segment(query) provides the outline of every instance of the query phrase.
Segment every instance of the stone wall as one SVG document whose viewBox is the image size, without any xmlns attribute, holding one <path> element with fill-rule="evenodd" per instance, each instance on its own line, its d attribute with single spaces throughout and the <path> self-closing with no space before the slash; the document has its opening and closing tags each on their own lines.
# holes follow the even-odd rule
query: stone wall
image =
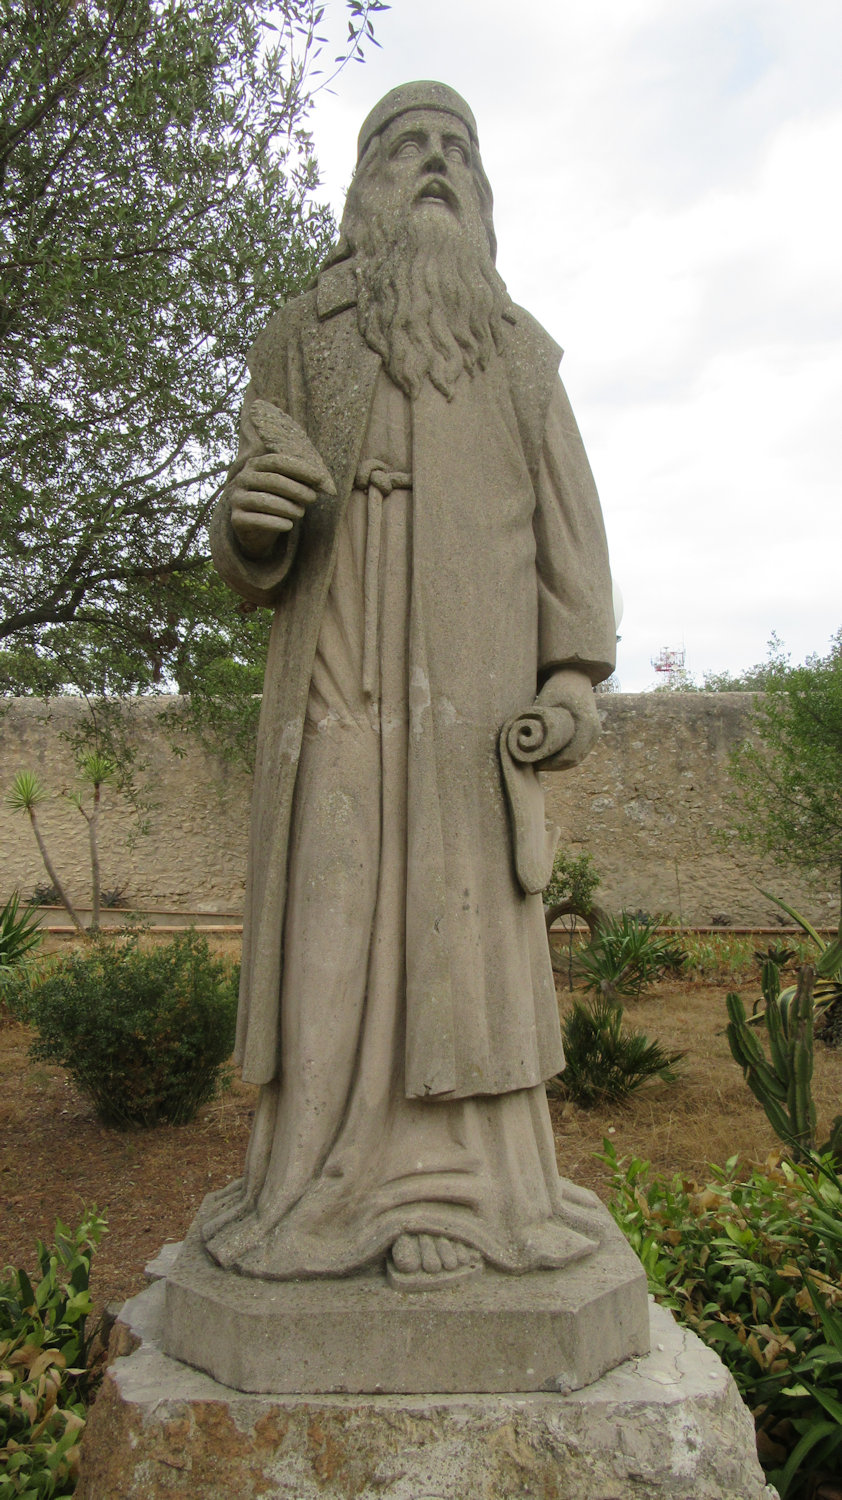
<svg viewBox="0 0 842 1500">
<path fill-rule="evenodd" d="M 741 693 L 600 695 L 598 699 L 603 732 L 597 747 L 580 767 L 561 775 L 546 777 L 548 813 L 562 828 L 562 840 L 574 850 L 589 849 L 602 877 L 599 899 L 608 908 L 672 913 L 687 925 L 706 925 L 723 916 L 736 925 L 775 925 L 778 912 L 757 887 L 777 893 L 819 925 L 836 925 L 838 894 L 830 883 L 811 884 L 801 872 L 758 860 L 732 835 L 721 840 L 728 827 L 729 753 L 748 733 L 754 695 Z"/>
<path fill-rule="evenodd" d="M 204 753 L 191 737 L 176 737 L 179 753 L 160 723 L 162 700 L 138 700 L 130 706 L 130 729 L 140 768 L 138 781 L 149 806 L 143 810 L 144 833 L 125 799 L 103 787 L 100 844 L 103 888 L 124 886 L 133 907 L 169 908 L 194 912 L 242 912 L 250 794 L 250 779 L 221 760 Z M 91 899 L 87 825 L 81 815 L 60 793 L 76 786 L 72 753 L 64 737 L 86 709 L 79 700 L 60 697 L 47 706 L 35 700 L 15 700 L 0 720 L 0 795 L 4 798 L 18 769 L 36 770 L 54 796 L 37 811 L 52 862 L 72 899 L 84 905 Z M 0 898 L 16 887 L 26 892 L 47 879 L 26 815 L 12 813 L 4 803 L 0 808 Z"/>
<path fill-rule="evenodd" d="M 598 698 L 604 736 L 580 769 L 546 778 L 549 814 L 562 828 L 564 842 L 575 851 L 589 849 L 602 876 L 600 899 L 610 909 L 669 911 L 690 925 L 703 925 L 722 915 L 737 925 L 772 925 L 776 912 L 756 886 L 779 892 L 822 926 L 834 923 L 836 895 L 830 886 L 809 886 L 800 874 L 758 862 L 733 839 L 723 847 L 715 833 L 727 827 L 727 753 L 747 733 L 752 697 L 745 694 L 615 695 Z M 101 850 L 103 887 L 125 886 L 132 906 L 206 913 L 236 913 L 242 910 L 249 804 L 249 779 L 185 737 L 178 756 L 159 722 L 161 701 L 141 701 L 132 706 L 131 724 L 152 805 L 146 816 L 149 830 L 141 834 L 126 804 L 106 787 L 103 796 Z M 43 833 L 59 875 L 82 905 L 89 899 L 87 828 L 79 812 L 58 794 L 74 785 L 73 757 L 63 736 L 85 709 L 77 699 L 58 699 L 48 706 L 32 700 L 15 700 L 0 718 L 0 798 L 5 796 L 18 769 L 37 769 L 54 796 L 39 810 Z M 0 804 L 0 901 L 16 887 L 27 893 L 46 878 L 28 819 Z"/>
</svg>

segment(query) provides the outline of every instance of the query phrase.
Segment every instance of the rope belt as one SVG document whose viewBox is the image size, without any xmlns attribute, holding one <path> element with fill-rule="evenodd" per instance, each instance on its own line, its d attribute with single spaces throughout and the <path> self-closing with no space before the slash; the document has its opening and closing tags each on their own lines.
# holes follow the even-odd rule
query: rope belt
<svg viewBox="0 0 842 1500">
<path fill-rule="evenodd" d="M 354 487 L 367 492 L 368 500 L 364 584 L 363 692 L 370 698 L 374 698 L 377 679 L 377 636 L 379 593 L 379 573 L 383 501 L 396 489 L 409 490 L 413 487 L 411 474 L 390 469 L 379 460 L 365 462 L 357 474 Z"/>
</svg>

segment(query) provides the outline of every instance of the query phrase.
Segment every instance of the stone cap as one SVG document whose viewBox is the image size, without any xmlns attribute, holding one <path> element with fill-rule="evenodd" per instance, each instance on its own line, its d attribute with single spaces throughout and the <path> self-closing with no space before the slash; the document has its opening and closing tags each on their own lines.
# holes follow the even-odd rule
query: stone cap
<svg viewBox="0 0 842 1500">
<path fill-rule="evenodd" d="M 372 138 L 383 130 L 391 121 L 407 111 L 415 109 L 429 109 L 447 112 L 456 116 L 467 128 L 474 144 L 478 144 L 477 128 L 473 114 L 466 102 L 456 91 L 445 84 L 434 81 L 415 81 L 398 86 L 385 95 L 366 117 L 359 134 L 358 143 L 358 162 L 361 158 Z"/>
</svg>

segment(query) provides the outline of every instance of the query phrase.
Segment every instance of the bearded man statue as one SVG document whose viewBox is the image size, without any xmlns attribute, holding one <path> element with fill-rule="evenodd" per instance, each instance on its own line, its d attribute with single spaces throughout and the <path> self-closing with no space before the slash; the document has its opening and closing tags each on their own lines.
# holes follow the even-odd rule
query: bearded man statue
<svg viewBox="0 0 842 1500">
<path fill-rule="evenodd" d="M 592 476 L 557 370 L 561 350 L 509 297 L 495 268 L 491 200 L 470 108 L 442 83 L 411 83 L 388 94 L 365 121 L 338 245 L 314 288 L 275 315 L 252 348 L 239 455 L 213 521 L 213 557 L 222 576 L 249 601 L 275 610 L 266 670 L 254 789 L 238 1040 L 244 1078 L 261 1085 L 244 1178 L 214 1197 L 203 1218 L 204 1244 L 217 1264 L 260 1279 L 344 1276 L 385 1266 L 393 1286 L 416 1290 L 476 1276 L 486 1265 L 512 1274 L 565 1265 L 592 1252 L 599 1234 L 592 1198 L 559 1178 L 544 1085 L 564 1064 L 540 890 L 550 871 L 537 769 L 576 765 L 599 733 L 592 687 L 613 670 L 615 635 L 606 544 Z"/>
</svg>

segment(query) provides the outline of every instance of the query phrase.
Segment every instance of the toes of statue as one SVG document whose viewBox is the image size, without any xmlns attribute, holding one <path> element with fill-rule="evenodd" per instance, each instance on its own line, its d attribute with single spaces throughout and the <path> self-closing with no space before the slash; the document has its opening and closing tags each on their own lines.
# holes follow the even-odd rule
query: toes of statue
<svg viewBox="0 0 842 1500">
<path fill-rule="evenodd" d="M 454 1245 L 459 1265 L 472 1265 L 477 1263 L 480 1258 L 479 1253 L 473 1248 L 462 1242 L 457 1241 Z"/>
<path fill-rule="evenodd" d="M 442 1261 L 438 1252 L 436 1242 L 431 1235 L 421 1234 L 419 1238 L 419 1243 L 422 1269 L 428 1274 L 439 1274 L 443 1268 Z"/>
<path fill-rule="evenodd" d="M 401 1234 L 392 1246 L 391 1255 L 393 1263 L 398 1271 L 407 1274 L 414 1274 L 421 1270 L 422 1264 L 422 1259 L 417 1237 L 409 1234 Z"/>
<path fill-rule="evenodd" d="M 444 1237 L 437 1237 L 435 1241 L 435 1247 L 443 1268 L 448 1271 L 456 1270 L 460 1264 L 456 1247 L 450 1240 Z"/>
</svg>

